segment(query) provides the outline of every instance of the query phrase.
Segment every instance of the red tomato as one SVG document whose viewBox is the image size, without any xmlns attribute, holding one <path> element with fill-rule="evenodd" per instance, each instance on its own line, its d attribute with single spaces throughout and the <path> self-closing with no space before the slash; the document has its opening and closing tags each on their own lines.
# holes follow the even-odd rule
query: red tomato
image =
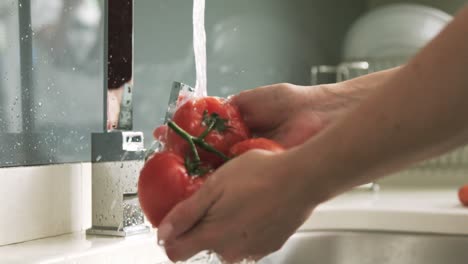
<svg viewBox="0 0 468 264">
<path fill-rule="evenodd" d="M 468 206 L 468 184 L 463 186 L 459 189 L 459 190 L 458 194 L 460 202 L 465 206 Z"/>
<path fill-rule="evenodd" d="M 204 181 L 204 177 L 193 177 L 189 175 L 185 167 L 183 158 L 171 152 L 161 152 L 155 154 L 149 159 L 148 159 L 140 173 L 138 184 L 138 195 L 141 207 L 148 219 L 154 227 L 157 227 L 168 212 L 178 203 L 187 198 L 200 188 Z"/>
<path fill-rule="evenodd" d="M 167 141 L 167 133 L 168 129 L 167 125 L 162 125 L 158 127 L 153 131 L 153 135 L 154 139 L 164 143 L 168 142 Z"/>
<path fill-rule="evenodd" d="M 248 139 L 240 142 L 231 147 L 229 154 L 230 157 L 233 157 L 238 156 L 250 150 L 255 149 L 259 149 L 271 151 L 277 153 L 284 151 L 284 148 L 279 144 L 271 140 L 264 138 L 251 138 L 253 139 Z"/>
<path fill-rule="evenodd" d="M 213 147 L 227 156 L 231 146 L 250 137 L 250 133 L 248 129 L 240 115 L 238 108 L 224 99 L 216 97 L 205 97 L 187 100 L 175 113 L 173 117 L 173 121 L 184 130 L 192 136 L 199 137 L 207 128 L 209 122 L 209 118 L 214 114 L 218 115 L 220 122 L 217 122 L 214 129 L 206 136 L 204 140 Z M 181 137 L 172 130 L 170 128 L 167 135 L 168 148 L 183 156 L 190 155 L 189 144 Z M 223 159 L 214 154 L 197 147 L 201 159 L 204 164 L 216 168 L 223 163 Z"/>
</svg>

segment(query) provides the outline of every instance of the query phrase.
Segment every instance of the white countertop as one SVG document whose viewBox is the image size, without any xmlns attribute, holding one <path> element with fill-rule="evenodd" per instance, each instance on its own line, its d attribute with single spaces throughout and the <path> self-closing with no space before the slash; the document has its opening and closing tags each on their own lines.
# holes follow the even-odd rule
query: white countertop
<svg viewBox="0 0 468 264">
<path fill-rule="evenodd" d="M 367 190 L 357 190 L 340 196 L 319 206 L 309 220 L 302 226 L 300 230 L 335 229 L 368 230 L 376 230 L 410 232 L 440 233 L 449 234 L 461 234 L 468 235 L 468 207 L 463 207 L 458 200 L 456 189 L 431 190 L 414 190 L 390 189 L 373 193 Z"/>
<path fill-rule="evenodd" d="M 126 238 L 86 235 L 85 232 L 75 233 L 21 243 L 0 247 L 0 264 L 59 264 L 119 264 L 142 263 L 157 264 L 166 262 L 167 258 L 163 250 L 157 246 L 155 232 L 131 236 Z"/>
<path fill-rule="evenodd" d="M 453 189 L 441 190 L 403 190 L 382 190 L 376 193 L 365 190 L 354 191 L 338 197 L 318 207 L 310 219 L 300 229 L 305 231 L 310 230 L 337 229 L 401 231 L 458 234 L 468 235 L 468 207 L 461 206 L 457 198 L 457 190 Z M 94 236 L 86 236 L 83 232 L 0 247 L 0 263 L 4 264 L 49 263 L 65 263 L 69 264 L 84 263 L 114 264 L 121 263 L 160 263 L 166 260 L 164 252 L 156 244 L 156 239 L 154 233 L 125 238 L 114 238 Z"/>
</svg>

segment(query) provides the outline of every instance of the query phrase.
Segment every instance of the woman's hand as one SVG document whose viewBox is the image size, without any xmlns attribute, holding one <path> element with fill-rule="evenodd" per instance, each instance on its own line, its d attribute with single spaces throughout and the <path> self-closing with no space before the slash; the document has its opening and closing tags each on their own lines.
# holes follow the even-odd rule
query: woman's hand
<svg viewBox="0 0 468 264">
<path fill-rule="evenodd" d="M 351 82 L 344 82 L 344 83 L 315 86 L 310 87 L 287 84 L 277 84 L 258 88 L 242 92 L 232 98 L 233 103 L 238 106 L 247 124 L 253 133 L 259 136 L 269 138 L 278 142 L 287 148 L 301 144 L 311 137 L 315 135 L 329 124 L 354 107 L 360 101 L 362 97 L 367 96 L 366 90 L 356 88 Z"/>
<path fill-rule="evenodd" d="M 164 241 L 166 251 L 170 259 L 174 261 L 187 259 L 203 250 L 212 250 L 219 254 L 227 261 L 238 261 L 242 258 L 248 258 L 258 259 L 279 249 L 283 244 L 307 218 L 317 203 L 312 202 L 310 198 L 310 191 L 305 188 L 304 179 L 300 173 L 290 170 L 284 165 L 290 162 L 289 151 L 279 154 L 273 154 L 266 151 L 254 150 L 238 157 L 227 163 L 213 174 L 197 193 L 182 203 L 176 206 L 164 219 L 159 230 L 159 239 Z"/>
</svg>

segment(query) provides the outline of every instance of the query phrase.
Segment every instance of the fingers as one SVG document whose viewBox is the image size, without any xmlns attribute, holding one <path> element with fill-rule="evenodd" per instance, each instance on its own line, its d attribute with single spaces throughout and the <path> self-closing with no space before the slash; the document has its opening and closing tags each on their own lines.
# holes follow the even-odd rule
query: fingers
<svg viewBox="0 0 468 264">
<path fill-rule="evenodd" d="M 250 128 L 262 127 L 262 122 L 266 122 L 266 120 L 261 120 L 264 115 L 262 107 L 259 106 L 259 101 L 260 97 L 263 102 L 268 102 L 270 94 L 267 89 L 271 86 L 266 86 L 264 87 L 260 87 L 255 89 L 249 90 L 244 91 L 232 97 L 232 102 L 237 105 L 245 121 Z"/>
<path fill-rule="evenodd" d="M 169 258 L 173 261 L 182 261 L 186 260 L 202 251 L 212 249 L 211 244 L 213 240 L 209 238 L 214 236 L 206 229 L 204 227 L 206 226 L 197 226 L 196 228 L 183 235 L 183 236 L 173 241 L 165 247 L 166 253 Z"/>
<path fill-rule="evenodd" d="M 234 245 L 226 244 L 227 242 L 226 238 L 222 235 L 219 227 L 210 223 L 204 223 L 175 240 L 165 248 L 167 256 L 173 261 L 183 261 L 188 259 L 203 251 L 208 250 L 215 252 L 222 256 L 223 259 L 229 263 L 236 263 L 242 260 L 246 256 L 251 260 L 256 260 L 265 254 L 259 255 L 249 254 L 245 250 L 245 245 L 241 245 L 241 243 L 237 243 Z M 233 236 L 232 240 L 237 240 Z"/>
<path fill-rule="evenodd" d="M 294 85 L 288 84 L 276 84 L 274 85 L 266 86 L 244 91 L 235 96 L 231 99 L 234 104 L 237 105 L 248 127 L 253 130 L 258 130 L 255 132 L 264 132 L 264 130 L 270 130 L 282 122 L 285 118 L 291 114 L 291 111 L 294 107 L 294 101 L 296 90 Z"/>
<path fill-rule="evenodd" d="M 216 189 L 211 187 L 209 179 L 200 189 L 189 198 L 175 206 L 163 220 L 158 229 L 158 241 L 162 244 L 167 245 L 181 235 L 185 233 L 195 226 L 202 218 L 219 197 L 217 193 L 218 188 Z"/>
</svg>

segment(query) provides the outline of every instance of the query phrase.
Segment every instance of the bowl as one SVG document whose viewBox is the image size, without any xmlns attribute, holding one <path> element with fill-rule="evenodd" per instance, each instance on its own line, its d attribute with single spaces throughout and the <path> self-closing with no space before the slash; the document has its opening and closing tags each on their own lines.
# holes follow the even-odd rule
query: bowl
<svg viewBox="0 0 468 264">
<path fill-rule="evenodd" d="M 452 16 L 442 11 L 435 8 L 416 4 L 392 4 L 372 10 L 361 17 L 354 23 L 346 34 L 343 49 L 343 60 L 348 61 L 352 60 L 375 59 L 393 57 L 409 57 L 415 54 L 438 34 L 451 20 Z"/>
</svg>

